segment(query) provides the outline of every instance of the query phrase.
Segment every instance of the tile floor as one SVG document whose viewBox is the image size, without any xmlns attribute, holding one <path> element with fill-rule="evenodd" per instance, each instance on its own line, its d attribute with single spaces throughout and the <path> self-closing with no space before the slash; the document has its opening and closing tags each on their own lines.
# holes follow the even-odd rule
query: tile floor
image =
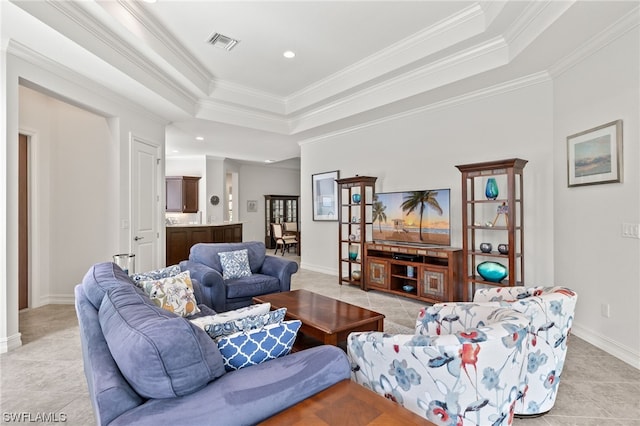
<svg viewBox="0 0 640 426">
<path fill-rule="evenodd" d="M 39 308 L 22 311 L 20 315 L 20 330 L 22 334 L 23 346 L 9 353 L 0 355 L 0 424 L 14 424 L 9 416 L 13 413 L 31 413 L 32 417 L 39 413 L 63 413 L 66 425 L 88 426 L 95 423 L 83 372 L 81 351 L 75 309 L 70 305 L 48 305 Z M 515 419 L 515 426 L 614 425 L 640 426 L 640 371 L 572 335 L 562 383 L 556 405 L 547 415 L 533 419 Z M 364 292 L 355 287 L 338 285 L 336 277 L 300 269 L 292 281 L 292 289 L 305 288 L 386 314 L 385 329 L 395 333 L 413 327 L 417 311 L 422 304 L 408 299 L 373 291 Z M 33 424 L 60 424 L 60 421 L 47 423 L 29 422 Z"/>
</svg>

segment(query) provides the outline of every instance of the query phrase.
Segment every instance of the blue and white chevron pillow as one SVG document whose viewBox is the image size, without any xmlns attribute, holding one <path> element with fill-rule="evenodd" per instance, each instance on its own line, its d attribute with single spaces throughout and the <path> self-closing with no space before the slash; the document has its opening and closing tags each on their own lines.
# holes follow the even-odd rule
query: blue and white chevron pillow
<svg viewBox="0 0 640 426">
<path fill-rule="evenodd" d="M 237 333 L 227 336 L 220 337 L 217 341 L 218 347 L 223 358 L 225 369 L 231 371 L 254 365 L 289 354 L 294 343 L 299 329 L 301 326 L 301 321 L 297 320 L 291 320 L 276 324 L 269 325 L 261 329 Z"/>
</svg>

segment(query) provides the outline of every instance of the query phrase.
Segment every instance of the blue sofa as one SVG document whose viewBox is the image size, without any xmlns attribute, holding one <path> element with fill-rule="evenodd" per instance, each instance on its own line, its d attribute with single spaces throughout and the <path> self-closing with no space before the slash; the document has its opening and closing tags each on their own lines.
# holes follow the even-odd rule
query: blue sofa
<svg viewBox="0 0 640 426">
<path fill-rule="evenodd" d="M 266 248 L 263 242 L 253 241 L 240 243 L 198 243 L 191 247 L 189 259 L 180 263 L 181 271 L 189 270 L 191 277 L 197 280 L 201 285 L 203 298 L 203 302 L 218 312 L 223 312 L 247 306 L 252 304 L 252 297 L 261 295 L 279 292 L 290 291 L 291 277 L 299 269 L 296 262 L 276 256 L 266 255 Z M 219 253 L 235 251 L 247 248 L 251 276 L 227 280 L 223 280 L 223 268 L 220 260 Z"/>
<path fill-rule="evenodd" d="M 344 352 L 334 346 L 322 346 L 290 354 L 256 365 L 225 373 L 218 346 L 204 331 L 186 319 L 156 306 L 117 265 L 109 262 L 93 265 L 75 289 L 75 303 L 79 324 L 85 374 L 98 425 L 130 425 L 189 424 L 250 425 L 255 424 L 349 377 L 350 367 Z M 212 314 L 213 310 L 199 302 L 200 315 Z M 202 294 L 194 280 L 194 295 Z"/>
</svg>

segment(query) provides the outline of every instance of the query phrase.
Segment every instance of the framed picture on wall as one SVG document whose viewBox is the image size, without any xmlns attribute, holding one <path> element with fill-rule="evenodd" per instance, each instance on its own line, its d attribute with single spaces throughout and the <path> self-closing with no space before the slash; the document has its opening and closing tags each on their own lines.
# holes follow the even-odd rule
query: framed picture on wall
<svg viewBox="0 0 640 426">
<path fill-rule="evenodd" d="M 331 171 L 312 175 L 312 208 L 314 221 L 337 221 L 338 213 L 338 193 L 336 179 L 339 179 L 339 171 Z"/>
<path fill-rule="evenodd" d="M 617 120 L 567 137 L 568 179 L 568 187 L 587 185 L 622 182 L 622 120 Z"/>
</svg>

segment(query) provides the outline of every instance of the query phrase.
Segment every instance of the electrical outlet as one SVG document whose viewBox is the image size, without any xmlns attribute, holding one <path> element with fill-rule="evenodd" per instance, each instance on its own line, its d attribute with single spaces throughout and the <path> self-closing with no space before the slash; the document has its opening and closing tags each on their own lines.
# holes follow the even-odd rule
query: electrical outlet
<svg viewBox="0 0 640 426">
<path fill-rule="evenodd" d="M 627 223 L 623 223 L 622 226 L 622 237 L 629 238 L 636 238 L 636 239 L 640 238 L 640 226 L 639 224 Z"/>
<path fill-rule="evenodd" d="M 604 303 L 602 304 L 601 305 L 601 315 L 605 318 L 610 318 L 610 306 L 608 303 Z"/>
</svg>

